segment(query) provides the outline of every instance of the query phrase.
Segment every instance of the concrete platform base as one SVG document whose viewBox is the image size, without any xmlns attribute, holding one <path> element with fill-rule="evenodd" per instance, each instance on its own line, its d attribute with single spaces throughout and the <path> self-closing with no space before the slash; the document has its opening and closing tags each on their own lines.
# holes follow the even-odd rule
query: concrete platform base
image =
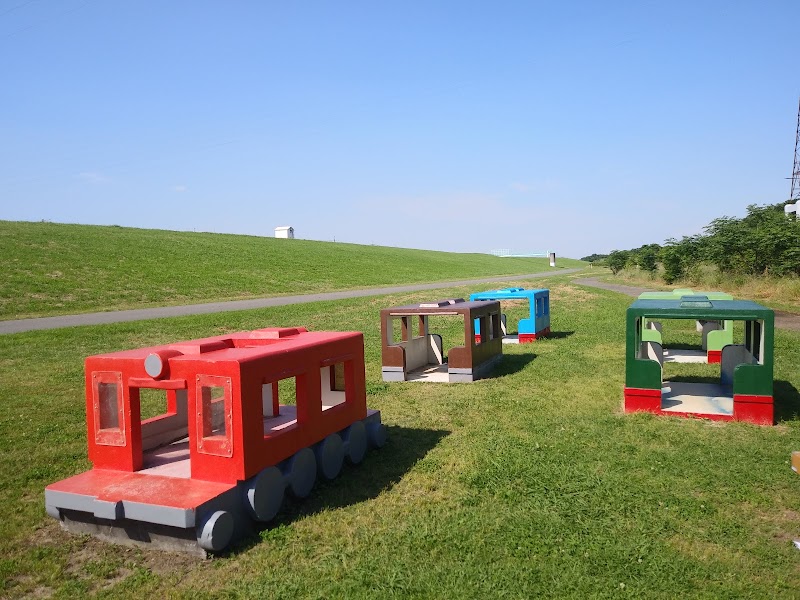
<svg viewBox="0 0 800 600">
<path fill-rule="evenodd" d="M 448 367 L 447 363 L 440 365 L 429 365 L 408 373 L 406 381 L 416 381 L 446 383 L 450 381 L 448 371 Z"/>
<path fill-rule="evenodd" d="M 733 397 L 732 390 L 728 387 L 717 384 L 709 383 L 665 382 L 662 391 L 661 410 L 665 412 L 690 413 L 701 415 L 716 415 L 733 416 Z"/>
<path fill-rule="evenodd" d="M 479 365 L 474 369 L 468 369 L 450 368 L 448 364 L 429 364 L 404 374 L 402 370 L 396 367 L 382 367 L 382 379 L 387 382 L 400 381 L 413 381 L 439 383 L 469 383 L 487 376 L 502 359 L 502 354 L 499 354 Z"/>
</svg>

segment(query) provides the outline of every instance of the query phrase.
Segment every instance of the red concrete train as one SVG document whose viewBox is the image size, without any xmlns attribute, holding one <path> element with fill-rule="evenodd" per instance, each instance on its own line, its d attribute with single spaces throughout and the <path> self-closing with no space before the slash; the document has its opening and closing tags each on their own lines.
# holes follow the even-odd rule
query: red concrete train
<svg viewBox="0 0 800 600">
<path fill-rule="evenodd" d="M 271 328 L 95 356 L 86 359 L 86 405 L 89 457 L 95 468 L 46 487 L 46 510 L 69 529 L 124 542 L 140 542 L 202 554 L 220 551 L 252 529 L 255 521 L 270 521 L 280 509 L 286 488 L 299 498 L 308 496 L 318 475 L 329 480 L 338 474 L 346 457 L 353 464 L 361 462 L 368 447 L 382 447 L 387 434 L 379 412 L 366 407 L 363 334 L 356 332 L 309 332 L 303 328 Z M 155 417 L 143 418 L 143 401 L 147 409 L 154 401 L 163 407 Z"/>
</svg>

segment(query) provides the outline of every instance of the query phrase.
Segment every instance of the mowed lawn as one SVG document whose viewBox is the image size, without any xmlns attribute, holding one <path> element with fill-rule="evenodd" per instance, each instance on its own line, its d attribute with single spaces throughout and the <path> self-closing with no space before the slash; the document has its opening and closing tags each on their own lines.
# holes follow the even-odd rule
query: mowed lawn
<svg viewBox="0 0 800 600">
<path fill-rule="evenodd" d="M 251 236 L 135 229 L 122 227 L 0 221 L 0 320 L 99 311 L 324 292 L 426 282 L 454 281 L 503 275 L 529 274 L 550 271 L 548 258 L 501 258 L 487 254 L 465 254 L 304 240 L 290 240 Z M 587 266 L 587 262 L 558 258 L 558 268 Z"/>
<path fill-rule="evenodd" d="M 800 538 L 800 477 L 789 469 L 790 452 L 800 448 L 800 334 L 780 331 L 776 335 L 776 390 L 780 422 L 774 427 L 621 414 L 624 367 L 624 312 L 631 299 L 613 293 L 576 286 L 565 276 L 508 283 L 551 289 L 553 338 L 522 346 L 506 346 L 504 360 L 494 377 L 471 384 L 382 383 L 378 310 L 387 306 L 468 294 L 477 290 L 457 289 L 114 325 L 0 336 L 0 449 L 3 458 L 0 476 L 0 568 L 3 596 L 62 597 L 144 597 L 371 598 L 394 597 L 465 598 L 619 597 L 790 598 L 800 596 L 800 552 L 791 541 Z M 318 484 L 307 501 L 288 501 L 274 523 L 221 557 L 203 561 L 171 554 L 116 546 L 62 532 L 56 522 L 44 514 L 43 489 L 48 483 L 87 469 L 83 393 L 83 358 L 90 354 L 262 327 L 298 325 L 317 330 L 357 330 L 365 332 L 368 405 L 381 410 L 390 441 L 357 467 L 347 466 L 334 482 Z M 521 316 L 521 305 L 507 309 L 512 325 Z"/>
</svg>

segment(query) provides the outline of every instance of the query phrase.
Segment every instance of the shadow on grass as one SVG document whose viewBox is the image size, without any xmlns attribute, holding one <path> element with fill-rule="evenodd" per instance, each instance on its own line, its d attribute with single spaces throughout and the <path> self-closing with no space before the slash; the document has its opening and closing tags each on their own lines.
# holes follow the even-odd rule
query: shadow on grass
<svg viewBox="0 0 800 600">
<path fill-rule="evenodd" d="M 489 378 L 499 377 L 513 374 L 522 370 L 536 358 L 536 354 L 532 353 L 524 354 L 504 354 L 502 359 L 486 377 Z"/>
<path fill-rule="evenodd" d="M 574 331 L 552 331 L 546 336 L 546 339 L 565 339 L 569 337 L 575 333 Z"/>
<path fill-rule="evenodd" d="M 775 380 L 773 386 L 775 423 L 779 423 L 785 421 L 797 420 L 800 416 L 800 393 L 790 382 L 781 380 Z"/>
<path fill-rule="evenodd" d="M 280 511 L 276 518 L 269 523 L 256 526 L 256 534 L 248 536 L 223 554 L 235 555 L 264 541 L 257 533 L 264 532 L 268 537 L 272 531 L 290 525 L 296 520 L 322 511 L 346 507 L 369 500 L 390 489 L 402 479 L 404 475 L 442 440 L 451 432 L 444 430 L 433 430 L 387 426 L 387 444 L 382 448 L 369 450 L 360 465 L 351 465 L 346 461 L 338 478 L 331 481 L 324 481 L 318 478 L 309 497 L 304 499 L 295 499 L 287 493 Z"/>
</svg>

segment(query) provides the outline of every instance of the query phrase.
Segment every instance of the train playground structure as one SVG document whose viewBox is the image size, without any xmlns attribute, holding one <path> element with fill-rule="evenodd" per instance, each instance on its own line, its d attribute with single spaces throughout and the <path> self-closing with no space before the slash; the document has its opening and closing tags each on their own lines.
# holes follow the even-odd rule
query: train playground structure
<svg viewBox="0 0 800 600">
<path fill-rule="evenodd" d="M 500 303 L 496 301 L 465 301 L 461 298 L 382 309 L 380 314 L 382 347 L 382 377 L 384 381 L 471 382 L 487 375 L 502 358 L 502 337 Z M 463 340 L 461 344 L 444 349 L 442 336 L 430 330 L 430 317 L 454 317 L 462 321 Z"/>
<path fill-rule="evenodd" d="M 357 332 L 310 332 L 303 328 L 269 328 L 159 346 L 87 357 L 85 371 L 88 450 L 93 469 L 47 486 L 45 493 L 46 510 L 67 529 L 123 543 L 143 544 L 202 555 L 222 550 L 254 529 L 256 522 L 268 522 L 278 513 L 287 490 L 299 499 L 308 496 L 318 476 L 330 480 L 338 475 L 345 460 L 360 464 L 368 448 L 385 444 L 386 430 L 379 411 L 366 409 L 363 333 Z M 143 419 L 143 401 L 153 398 L 160 410 L 158 415 Z"/>
<path fill-rule="evenodd" d="M 498 301 L 525 300 L 528 304 L 529 316 L 520 320 L 517 325 L 517 333 L 508 333 L 506 315 L 501 313 L 501 328 L 503 336 L 502 343 L 511 344 L 517 343 L 521 344 L 533 342 L 537 339 L 550 334 L 550 300 L 549 289 L 539 289 L 527 290 L 523 288 L 506 288 L 470 294 L 470 301 Z M 480 341 L 480 331 L 476 323 L 476 341 Z"/>
<path fill-rule="evenodd" d="M 772 310 L 750 301 L 727 299 L 711 299 L 707 295 L 693 294 L 673 297 L 639 298 L 629 306 L 626 316 L 626 367 L 624 397 L 624 410 L 629 413 L 642 411 L 675 416 L 692 416 L 718 420 L 735 420 L 770 426 L 774 423 L 773 376 L 774 314 Z M 744 344 L 726 343 L 720 350 L 720 383 L 702 383 L 687 381 L 663 381 L 664 352 L 660 339 L 652 335 L 652 324 L 664 320 L 694 320 L 701 323 L 744 322 Z M 724 329 L 710 331 L 709 336 Z"/>
<path fill-rule="evenodd" d="M 733 324 L 731 320 L 722 321 L 705 319 L 696 321 L 696 330 L 701 333 L 701 341 L 699 349 L 671 348 L 664 345 L 662 341 L 662 322 L 645 319 L 643 326 L 643 339 L 661 344 L 663 349 L 664 362 L 691 362 L 715 364 L 721 362 L 721 353 L 724 346 L 733 344 Z M 710 300 L 733 300 L 733 296 L 725 292 L 711 291 L 700 291 L 696 292 L 687 288 L 679 288 L 669 292 L 645 292 L 639 295 L 638 299 L 649 300 L 676 299 L 686 296 L 704 296 Z"/>
</svg>

